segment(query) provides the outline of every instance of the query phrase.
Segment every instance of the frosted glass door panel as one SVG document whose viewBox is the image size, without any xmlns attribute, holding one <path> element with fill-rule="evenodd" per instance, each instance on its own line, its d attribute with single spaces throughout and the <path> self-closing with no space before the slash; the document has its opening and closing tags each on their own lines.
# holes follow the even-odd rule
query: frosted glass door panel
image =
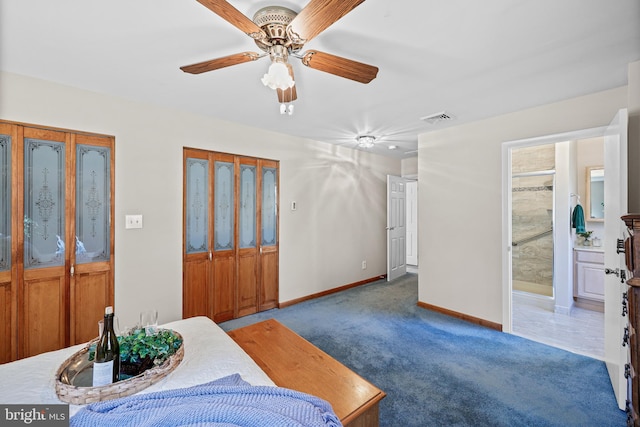
<svg viewBox="0 0 640 427">
<path fill-rule="evenodd" d="M 262 218 L 262 246 L 276 246 L 277 224 L 277 169 L 264 167 L 262 170 L 262 210 L 261 214 Z"/>
<path fill-rule="evenodd" d="M 214 223 L 214 251 L 232 250 L 234 247 L 234 164 L 229 162 L 216 161 L 214 165 L 215 166 Z"/>
<path fill-rule="evenodd" d="M 107 261 L 110 257 L 110 177 L 111 173 L 110 166 L 110 148 L 79 144 L 76 148 L 76 260 L 77 264 L 99 261 Z"/>
<path fill-rule="evenodd" d="M 240 196 L 239 241 L 240 248 L 250 248 L 256 246 L 256 167 L 248 165 L 240 165 Z"/>
<path fill-rule="evenodd" d="M 25 138 L 24 179 L 24 265 L 26 269 L 38 268 L 64 265 L 65 259 L 65 191 L 65 148 L 63 143 Z"/>
<path fill-rule="evenodd" d="M 11 187 L 11 137 L 8 135 L 0 135 L 0 271 L 8 271 L 11 267 Z"/>
<path fill-rule="evenodd" d="M 208 226 L 209 222 L 208 213 L 208 203 L 209 161 L 195 158 L 187 158 L 186 209 L 186 254 L 208 252 Z"/>
</svg>

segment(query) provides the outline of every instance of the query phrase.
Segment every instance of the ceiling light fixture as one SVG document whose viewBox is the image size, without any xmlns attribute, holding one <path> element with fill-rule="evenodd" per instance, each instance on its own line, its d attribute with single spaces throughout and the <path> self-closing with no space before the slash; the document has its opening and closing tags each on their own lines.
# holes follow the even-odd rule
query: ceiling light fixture
<svg viewBox="0 0 640 427">
<path fill-rule="evenodd" d="M 295 83 L 289 71 L 287 64 L 288 53 L 284 46 L 276 45 L 270 48 L 269 54 L 272 62 L 267 73 L 263 76 L 261 80 L 264 85 L 274 90 L 278 89 L 285 90 L 291 88 Z"/>
<path fill-rule="evenodd" d="M 367 135 L 361 135 L 356 138 L 356 139 L 358 143 L 358 147 L 365 148 L 370 148 L 374 146 L 376 138 L 375 136 Z"/>
<path fill-rule="evenodd" d="M 267 73 L 263 76 L 261 80 L 264 85 L 272 89 L 281 89 L 283 90 L 291 88 L 295 83 L 289 74 L 289 72 L 285 64 L 281 62 L 275 62 L 270 65 Z"/>
</svg>

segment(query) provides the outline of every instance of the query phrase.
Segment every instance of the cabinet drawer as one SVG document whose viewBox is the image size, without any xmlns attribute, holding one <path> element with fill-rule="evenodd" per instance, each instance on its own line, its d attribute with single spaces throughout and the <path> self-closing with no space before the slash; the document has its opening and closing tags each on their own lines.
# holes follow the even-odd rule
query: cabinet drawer
<svg viewBox="0 0 640 427">
<path fill-rule="evenodd" d="M 600 252 L 586 251 L 576 250 L 576 262 L 588 262 L 595 263 L 604 264 L 604 253 Z"/>
</svg>

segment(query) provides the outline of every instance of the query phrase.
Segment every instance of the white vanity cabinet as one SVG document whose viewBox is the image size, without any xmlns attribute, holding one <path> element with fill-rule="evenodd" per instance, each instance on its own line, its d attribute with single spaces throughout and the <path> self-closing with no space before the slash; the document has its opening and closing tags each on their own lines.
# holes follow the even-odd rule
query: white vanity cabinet
<svg viewBox="0 0 640 427">
<path fill-rule="evenodd" d="M 600 302 L 604 301 L 604 284 L 605 280 L 604 255 L 604 251 L 599 248 L 576 247 L 574 250 L 574 297 L 581 299 L 586 299 Z"/>
</svg>

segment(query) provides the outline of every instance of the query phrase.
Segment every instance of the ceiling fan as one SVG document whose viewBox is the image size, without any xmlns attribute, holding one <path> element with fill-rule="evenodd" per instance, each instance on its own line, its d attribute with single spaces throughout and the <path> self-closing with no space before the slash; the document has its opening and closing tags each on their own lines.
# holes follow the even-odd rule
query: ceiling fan
<svg viewBox="0 0 640 427">
<path fill-rule="evenodd" d="M 300 53 L 304 45 L 365 0 L 312 0 L 298 13 L 282 6 L 271 6 L 259 9 L 251 20 L 225 0 L 196 0 L 200 3 L 251 37 L 264 53 L 244 52 L 181 67 L 184 72 L 198 74 L 234 65 L 257 60 L 268 55 L 272 63 L 262 80 L 264 84 L 277 91 L 278 99 L 281 104 L 290 103 L 298 98 L 292 68 L 288 61 L 289 56 L 298 57 L 305 66 L 362 83 L 368 83 L 376 77 L 378 71 L 377 67 L 315 50 L 310 50 Z"/>
</svg>

